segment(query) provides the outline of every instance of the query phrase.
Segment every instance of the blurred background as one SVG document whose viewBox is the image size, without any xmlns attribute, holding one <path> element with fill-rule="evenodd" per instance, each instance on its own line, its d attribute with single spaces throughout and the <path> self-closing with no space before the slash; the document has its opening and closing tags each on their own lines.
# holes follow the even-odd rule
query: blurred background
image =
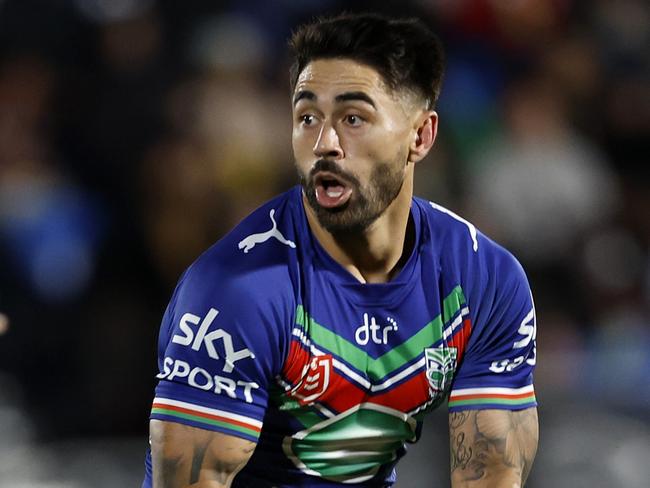
<svg viewBox="0 0 650 488">
<path fill-rule="evenodd" d="M 136 487 L 141 481 L 156 363 L 156 341 L 160 319 L 179 273 L 257 205 L 298 182 L 292 164 L 286 42 L 293 28 L 317 14 L 370 9 L 420 17 L 440 33 L 449 61 L 439 107 L 440 135 L 432 154 L 418 166 L 417 194 L 455 210 L 515 253 L 527 270 L 536 300 L 539 328 L 537 382 L 542 440 L 528 487 L 650 487 L 650 34 L 650 4 L 642 0 L 401 0 L 397 2 L 322 0 L 301 1 L 97 0 L 0 0 L 0 487 Z M 421 440 L 403 462 L 397 488 L 447 486 L 449 460 L 445 409 L 431 416 Z"/>
</svg>

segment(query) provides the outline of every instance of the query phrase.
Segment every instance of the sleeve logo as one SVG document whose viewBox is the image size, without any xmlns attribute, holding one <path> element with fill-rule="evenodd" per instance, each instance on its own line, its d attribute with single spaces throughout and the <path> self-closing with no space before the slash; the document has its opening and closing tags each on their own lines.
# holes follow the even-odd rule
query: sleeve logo
<svg viewBox="0 0 650 488">
<path fill-rule="evenodd" d="M 156 377 L 159 379 L 173 380 L 178 381 L 182 379 L 190 386 L 205 391 L 211 391 L 215 394 L 220 395 L 226 395 L 234 399 L 243 399 L 247 403 L 253 403 L 252 389 L 259 389 L 258 383 L 240 380 L 236 380 L 225 376 L 213 375 L 204 368 L 194 366 L 185 361 L 167 356 L 163 361 L 162 370 Z"/>
<path fill-rule="evenodd" d="M 497 373 L 510 372 L 525 363 L 531 366 L 535 366 L 536 362 L 536 320 L 534 306 L 522 321 L 518 330 L 518 334 L 524 337 L 513 343 L 512 350 L 527 348 L 532 341 L 533 344 L 532 351 L 528 351 L 524 354 L 511 359 L 504 359 L 492 362 L 489 368 L 490 371 Z"/>
<path fill-rule="evenodd" d="M 255 355 L 250 350 L 246 348 L 235 350 L 231 335 L 223 329 L 209 330 L 210 326 L 219 313 L 217 309 L 211 308 L 203 319 L 198 316 L 191 313 L 187 313 L 182 316 L 180 320 L 179 327 L 182 335 L 177 334 L 173 336 L 172 342 L 184 346 L 189 346 L 193 351 L 198 351 L 204 347 L 208 355 L 212 358 L 216 360 L 222 357 L 214 344 L 220 341 L 224 352 L 224 364 L 222 368 L 223 372 L 228 373 L 232 372 L 237 361 L 247 358 L 255 359 Z M 195 333 L 192 327 L 198 326 L 198 330 Z"/>
</svg>

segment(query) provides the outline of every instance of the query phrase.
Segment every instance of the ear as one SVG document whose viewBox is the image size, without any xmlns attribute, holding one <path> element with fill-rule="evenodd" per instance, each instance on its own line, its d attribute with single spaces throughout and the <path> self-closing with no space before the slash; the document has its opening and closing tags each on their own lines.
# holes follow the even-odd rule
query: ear
<svg viewBox="0 0 650 488">
<path fill-rule="evenodd" d="M 423 159 L 428 153 L 435 141 L 437 133 L 438 123 L 438 114 L 434 111 L 426 111 L 423 115 L 418 118 L 414 127 L 414 134 L 413 139 L 409 148 L 409 162 L 415 163 Z"/>
</svg>

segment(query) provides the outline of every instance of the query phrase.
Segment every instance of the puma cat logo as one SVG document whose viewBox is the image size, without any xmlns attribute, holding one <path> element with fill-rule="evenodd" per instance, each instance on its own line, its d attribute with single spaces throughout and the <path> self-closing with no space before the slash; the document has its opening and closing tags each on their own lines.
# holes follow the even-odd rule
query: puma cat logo
<svg viewBox="0 0 650 488">
<path fill-rule="evenodd" d="M 275 209 L 270 209 L 269 216 L 272 222 L 272 228 L 266 232 L 249 235 L 238 243 L 238 248 L 243 250 L 244 253 L 248 253 L 256 244 L 260 244 L 265 242 L 271 238 L 274 237 L 280 242 L 292 248 L 296 248 L 296 244 L 292 241 L 285 238 L 277 229 L 277 224 L 274 218 Z"/>
</svg>

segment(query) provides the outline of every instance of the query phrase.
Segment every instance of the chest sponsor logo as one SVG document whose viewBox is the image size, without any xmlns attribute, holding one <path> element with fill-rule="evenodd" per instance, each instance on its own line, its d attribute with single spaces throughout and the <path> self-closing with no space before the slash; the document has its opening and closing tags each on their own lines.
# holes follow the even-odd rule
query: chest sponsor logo
<svg viewBox="0 0 650 488">
<path fill-rule="evenodd" d="M 277 224 L 274 218 L 275 209 L 270 209 L 269 215 L 272 225 L 271 229 L 265 232 L 252 234 L 241 240 L 238 244 L 238 248 L 245 253 L 247 253 L 257 245 L 265 242 L 274 237 L 279 242 L 292 248 L 296 248 L 296 245 L 293 241 L 286 239 L 278 229 Z"/>
<path fill-rule="evenodd" d="M 384 345 L 388 344 L 389 333 L 398 330 L 397 322 L 392 317 L 386 317 L 387 324 L 382 325 L 378 324 L 375 317 L 364 312 L 363 319 L 363 324 L 358 327 L 355 332 L 355 341 L 360 345 L 366 345 L 370 341 L 376 344 Z"/>
<path fill-rule="evenodd" d="M 300 381 L 288 394 L 297 399 L 301 405 L 304 405 L 313 402 L 323 394 L 329 386 L 332 367 L 332 356 L 328 354 L 326 355 L 312 357 L 311 361 L 305 365 L 302 372 Z"/>
<path fill-rule="evenodd" d="M 184 346 L 190 347 L 192 350 L 197 351 L 204 349 L 210 357 L 216 360 L 223 358 L 224 362 L 222 368 L 223 372 L 228 373 L 232 372 L 236 362 L 248 358 L 254 359 L 255 355 L 248 348 L 235 349 L 231 334 L 222 329 L 216 329 L 210 330 L 211 325 L 219 313 L 217 309 L 211 308 L 203 319 L 198 316 L 190 313 L 186 313 L 180 318 L 179 327 L 181 334 L 173 335 L 172 342 Z M 219 351 L 216 345 L 220 344 Z M 197 328 L 196 332 L 193 328 Z"/>
<path fill-rule="evenodd" d="M 457 360 L 457 348 L 451 347 L 440 346 L 436 348 L 425 348 L 426 370 L 427 379 L 431 388 L 432 392 L 437 393 L 446 390 L 451 383 L 456 368 Z"/>
</svg>

